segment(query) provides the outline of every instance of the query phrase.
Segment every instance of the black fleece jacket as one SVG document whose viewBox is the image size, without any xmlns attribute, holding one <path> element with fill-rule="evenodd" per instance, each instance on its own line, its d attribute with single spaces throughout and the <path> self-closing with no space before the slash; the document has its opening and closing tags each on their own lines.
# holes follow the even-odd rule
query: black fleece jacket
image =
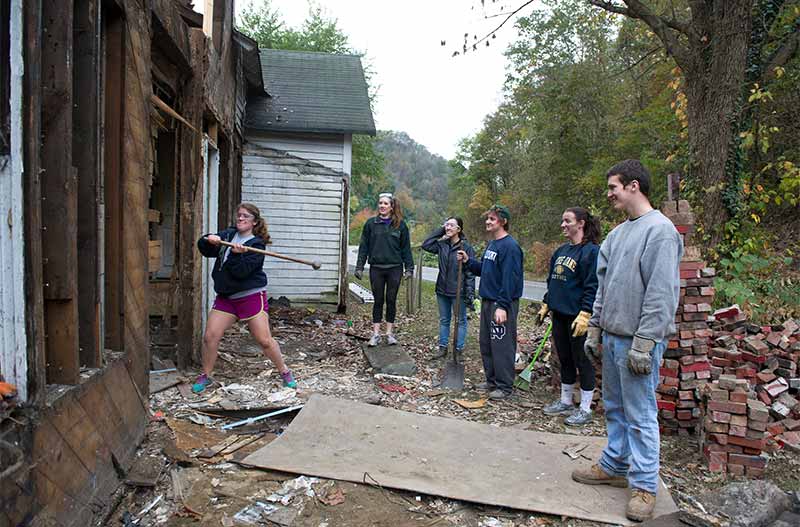
<svg viewBox="0 0 800 527">
<path fill-rule="evenodd" d="M 366 262 L 377 268 L 388 268 L 402 265 L 407 272 L 415 269 L 410 245 L 410 234 L 405 221 L 401 221 L 399 227 L 395 228 L 389 223 L 381 222 L 379 215 L 367 220 L 363 228 L 360 242 L 356 269 L 363 269 Z"/>
<path fill-rule="evenodd" d="M 435 290 L 437 294 L 449 297 L 456 297 L 458 263 L 456 258 L 457 248 L 450 244 L 450 240 L 440 240 L 445 232 L 444 227 L 440 227 L 421 243 L 423 250 L 438 255 L 438 275 Z M 462 265 L 462 284 L 463 298 L 469 303 L 473 301 L 475 296 L 475 276 L 469 269 L 467 265 Z M 461 247 L 471 259 L 475 257 L 474 250 L 465 237 L 461 237 Z"/>
<path fill-rule="evenodd" d="M 224 264 L 222 262 L 223 251 L 231 249 L 223 245 L 213 246 L 206 238 L 207 234 L 198 240 L 197 245 L 200 252 L 203 256 L 216 259 L 212 273 L 215 293 L 223 297 L 230 296 L 239 292 L 266 286 L 268 278 L 263 270 L 264 255 L 252 252 L 236 253 L 230 252 Z M 255 236 L 242 245 L 264 250 L 266 246 L 264 240 L 257 236 Z M 222 240 L 230 242 L 236 233 L 234 226 L 217 233 Z"/>
</svg>

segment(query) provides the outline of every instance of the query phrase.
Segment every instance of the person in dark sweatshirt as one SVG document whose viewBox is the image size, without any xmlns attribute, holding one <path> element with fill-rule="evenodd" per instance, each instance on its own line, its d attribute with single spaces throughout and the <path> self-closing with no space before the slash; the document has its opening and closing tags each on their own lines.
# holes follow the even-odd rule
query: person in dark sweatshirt
<svg viewBox="0 0 800 527">
<path fill-rule="evenodd" d="M 370 284 L 374 299 L 372 316 L 373 324 L 373 334 L 369 341 L 368 346 L 376 346 L 381 343 L 380 328 L 383 315 L 384 300 L 386 304 L 386 341 L 390 346 L 398 343 L 393 331 L 396 315 L 396 301 L 400 283 L 405 271 L 405 276 L 410 277 L 413 273 L 414 265 L 411 251 L 409 231 L 396 198 L 391 193 L 381 193 L 378 202 L 378 215 L 367 220 L 363 228 L 360 242 L 356 267 L 354 275 L 361 280 L 365 263 L 370 263 Z"/>
<path fill-rule="evenodd" d="M 477 388 L 488 391 L 491 399 L 504 399 L 512 395 L 515 372 L 514 368 L 517 338 L 517 316 L 524 285 L 523 264 L 523 252 L 517 241 L 508 233 L 511 215 L 507 207 L 495 204 L 486 214 L 485 226 L 490 240 L 481 259 L 470 258 L 465 251 L 458 251 L 458 258 L 467 264 L 471 272 L 481 277 L 479 291 L 481 302 L 479 342 L 486 380 Z"/>
<path fill-rule="evenodd" d="M 630 486 L 632 490 L 625 516 L 634 521 L 644 521 L 651 517 L 655 507 L 660 465 L 660 440 L 655 391 L 659 381 L 659 366 L 668 339 L 676 330 L 674 319 L 679 299 L 680 283 L 679 265 L 683 252 L 682 240 L 673 223 L 651 205 L 649 200 L 650 176 L 639 160 L 625 160 L 607 171 L 607 197 L 612 206 L 626 214 L 627 220 L 611 231 L 600 247 L 597 266 L 598 286 L 584 350 L 597 357 L 602 356 L 603 399 L 607 426 L 608 442 L 597 464 L 573 471 L 572 478 L 581 483 L 595 485 Z"/>
<path fill-rule="evenodd" d="M 561 229 L 563 234 L 569 241 L 557 249 L 551 258 L 547 283 L 547 290 L 538 317 L 540 324 L 550 312 L 553 327 L 552 333 L 560 364 L 561 388 L 561 398 L 543 407 L 544 415 L 568 415 L 564 422 L 572 427 L 588 424 L 592 419 L 591 405 L 595 386 L 595 368 L 583 349 L 597 288 L 596 264 L 599 247 L 600 227 L 598 220 L 582 207 L 574 207 L 566 210 L 562 215 Z M 573 394 L 578 376 L 580 380 L 581 398 L 580 406 L 576 409 L 573 403 Z"/>
<path fill-rule="evenodd" d="M 251 334 L 280 373 L 284 385 L 293 388 L 297 385 L 292 373 L 285 363 L 278 343 L 272 336 L 270 331 L 266 290 L 267 277 L 263 270 L 264 255 L 247 251 L 247 247 L 264 250 L 270 239 L 265 221 L 255 205 L 242 202 L 237 208 L 236 225 L 216 234 L 206 234 L 196 243 L 203 257 L 216 258 L 212 273 L 216 298 L 207 320 L 202 346 L 202 358 L 203 372 L 197 379 L 192 388 L 195 393 L 202 392 L 213 382 L 211 376 L 218 352 L 219 343 L 225 332 L 237 321 L 246 321 Z M 222 245 L 222 241 L 232 243 L 233 247 Z"/>
<path fill-rule="evenodd" d="M 446 220 L 444 224 L 425 239 L 422 244 L 423 250 L 438 255 L 438 274 L 435 288 L 439 312 L 439 326 L 438 352 L 433 355 L 431 359 L 438 359 L 446 356 L 450 335 L 451 318 L 457 294 L 457 280 L 458 270 L 457 249 L 463 249 L 469 257 L 474 258 L 474 250 L 463 233 L 463 219 L 456 217 L 451 217 Z M 456 354 L 460 356 L 464 349 L 467 330 L 467 308 L 474 302 L 475 288 L 475 276 L 467 267 L 463 265 L 462 272 L 461 301 L 458 316 L 458 330 L 455 345 Z"/>
</svg>

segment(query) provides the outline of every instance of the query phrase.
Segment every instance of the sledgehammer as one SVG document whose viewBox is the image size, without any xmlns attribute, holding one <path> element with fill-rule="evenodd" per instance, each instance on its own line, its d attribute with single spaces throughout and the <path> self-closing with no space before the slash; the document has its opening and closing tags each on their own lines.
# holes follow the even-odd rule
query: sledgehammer
<svg viewBox="0 0 800 527">
<path fill-rule="evenodd" d="M 247 246 L 243 246 L 246 251 L 253 252 L 276 258 L 294 262 L 310 266 L 315 270 L 320 269 L 321 265 L 319 262 L 306 260 L 265 250 L 255 248 Z M 233 247 L 234 244 L 222 240 L 218 243 L 225 246 Z"/>
</svg>

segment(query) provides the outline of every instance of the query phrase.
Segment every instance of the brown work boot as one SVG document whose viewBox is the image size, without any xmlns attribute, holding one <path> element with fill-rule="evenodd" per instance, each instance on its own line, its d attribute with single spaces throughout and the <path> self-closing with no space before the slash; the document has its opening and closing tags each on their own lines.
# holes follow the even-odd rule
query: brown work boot
<svg viewBox="0 0 800 527">
<path fill-rule="evenodd" d="M 572 479 L 580 483 L 591 485 L 608 485 L 621 488 L 627 487 L 628 483 L 626 478 L 622 476 L 609 476 L 597 463 L 588 468 L 583 468 L 575 469 L 572 473 Z"/>
<path fill-rule="evenodd" d="M 627 505 L 626 514 L 627 518 L 633 521 L 641 522 L 649 519 L 652 517 L 656 502 L 656 495 L 648 492 L 641 489 L 633 488 L 631 497 Z"/>
</svg>

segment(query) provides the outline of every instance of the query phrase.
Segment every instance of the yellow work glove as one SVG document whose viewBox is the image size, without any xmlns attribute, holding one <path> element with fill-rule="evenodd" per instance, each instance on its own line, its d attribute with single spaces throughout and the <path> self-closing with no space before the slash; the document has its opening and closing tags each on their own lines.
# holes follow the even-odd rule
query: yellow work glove
<svg viewBox="0 0 800 527">
<path fill-rule="evenodd" d="M 589 321 L 591 317 L 591 313 L 581 310 L 571 325 L 571 329 L 573 330 L 572 337 L 579 337 L 585 335 L 587 332 Z"/>
<path fill-rule="evenodd" d="M 542 306 L 538 312 L 537 315 L 538 322 L 541 324 L 542 323 L 549 312 L 549 308 L 547 304 L 543 302 Z"/>
</svg>

